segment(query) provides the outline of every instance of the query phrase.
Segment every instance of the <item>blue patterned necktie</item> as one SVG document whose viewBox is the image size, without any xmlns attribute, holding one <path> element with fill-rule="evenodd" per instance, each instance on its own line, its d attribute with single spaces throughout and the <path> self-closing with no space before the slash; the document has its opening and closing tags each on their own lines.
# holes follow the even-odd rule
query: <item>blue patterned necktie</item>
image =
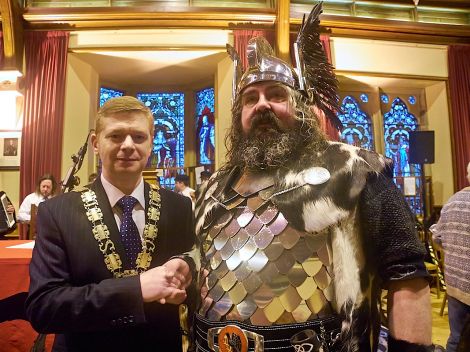
<svg viewBox="0 0 470 352">
<path fill-rule="evenodd" d="M 137 199 L 131 196 L 124 196 L 115 204 L 120 207 L 122 211 L 122 216 L 120 229 L 121 241 L 124 246 L 127 257 L 131 265 L 131 268 L 135 268 L 135 262 L 139 253 L 141 252 L 142 248 L 142 242 L 139 233 L 138 229 L 132 217 L 132 212 L 135 205 L 138 202 Z"/>
</svg>

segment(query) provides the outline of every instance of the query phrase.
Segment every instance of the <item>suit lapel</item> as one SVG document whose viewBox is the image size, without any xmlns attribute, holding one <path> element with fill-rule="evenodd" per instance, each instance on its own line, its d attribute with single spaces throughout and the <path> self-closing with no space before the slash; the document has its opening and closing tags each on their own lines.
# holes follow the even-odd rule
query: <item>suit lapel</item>
<svg viewBox="0 0 470 352">
<path fill-rule="evenodd" d="M 146 182 L 144 180 L 144 189 L 145 207 L 145 218 L 146 224 L 148 221 L 148 213 L 147 215 L 149 204 L 149 197 L 150 185 Z"/>
</svg>

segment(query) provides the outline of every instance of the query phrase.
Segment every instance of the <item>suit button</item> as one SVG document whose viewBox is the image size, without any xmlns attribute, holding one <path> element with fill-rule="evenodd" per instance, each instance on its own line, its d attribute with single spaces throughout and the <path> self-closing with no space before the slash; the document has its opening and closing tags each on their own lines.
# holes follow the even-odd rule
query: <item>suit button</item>
<svg viewBox="0 0 470 352">
<path fill-rule="evenodd" d="M 134 323 L 134 318 L 131 314 L 128 318 L 130 324 L 131 322 L 131 324 Z"/>
<path fill-rule="evenodd" d="M 114 320 L 111 320 L 110 324 L 111 322 L 111 326 L 116 326 L 116 320 L 112 319 Z"/>
</svg>

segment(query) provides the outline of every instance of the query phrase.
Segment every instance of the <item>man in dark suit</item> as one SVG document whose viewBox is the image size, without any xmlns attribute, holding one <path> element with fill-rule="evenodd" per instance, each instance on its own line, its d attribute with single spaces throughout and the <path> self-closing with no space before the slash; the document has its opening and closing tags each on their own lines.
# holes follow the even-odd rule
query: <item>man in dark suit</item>
<svg viewBox="0 0 470 352">
<path fill-rule="evenodd" d="M 119 97 L 106 102 L 98 113 L 95 133 L 92 137 L 92 143 L 103 164 L 102 173 L 90 187 L 64 194 L 40 205 L 37 220 L 38 233 L 30 267 L 31 282 L 26 307 L 27 315 L 35 329 L 40 332 L 57 334 L 53 351 L 181 351 L 181 346 L 178 307 L 187 297 L 186 290 L 192 278 L 191 260 L 181 254 L 192 248 L 194 238 L 191 202 L 188 198 L 143 182 L 142 172 L 151 153 L 154 128 L 152 113 L 141 102 L 132 97 Z"/>
</svg>

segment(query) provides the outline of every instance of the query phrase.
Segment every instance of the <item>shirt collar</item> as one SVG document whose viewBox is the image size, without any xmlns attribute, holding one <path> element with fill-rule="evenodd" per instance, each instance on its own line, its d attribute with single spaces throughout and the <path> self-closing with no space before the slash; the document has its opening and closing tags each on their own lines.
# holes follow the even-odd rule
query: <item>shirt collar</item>
<svg viewBox="0 0 470 352">
<path fill-rule="evenodd" d="M 125 195 L 123 192 L 113 185 L 101 174 L 101 181 L 104 189 L 106 193 L 111 206 L 114 207 L 119 200 Z M 144 186 L 143 178 L 142 177 L 139 183 L 130 195 L 138 200 L 138 202 L 143 209 L 145 209 L 145 205 Z"/>
</svg>

